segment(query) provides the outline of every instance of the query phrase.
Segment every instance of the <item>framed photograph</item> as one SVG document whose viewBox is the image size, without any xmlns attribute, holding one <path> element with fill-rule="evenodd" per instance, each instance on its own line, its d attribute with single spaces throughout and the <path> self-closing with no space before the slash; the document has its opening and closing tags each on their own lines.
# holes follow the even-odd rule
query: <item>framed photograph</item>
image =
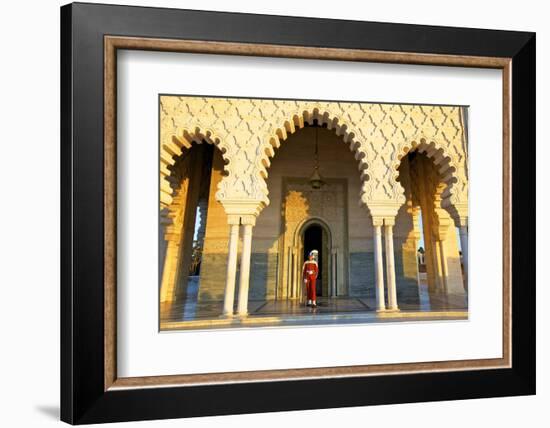
<svg viewBox="0 0 550 428">
<path fill-rule="evenodd" d="M 533 33 L 76 3 L 61 8 L 62 157 L 61 414 L 63 421 L 75 424 L 535 394 L 535 37 Z"/>
</svg>

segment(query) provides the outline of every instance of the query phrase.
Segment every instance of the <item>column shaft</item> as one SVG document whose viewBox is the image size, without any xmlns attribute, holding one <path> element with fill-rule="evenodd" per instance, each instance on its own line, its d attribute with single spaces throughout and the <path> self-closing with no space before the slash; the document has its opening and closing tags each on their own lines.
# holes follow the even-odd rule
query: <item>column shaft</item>
<svg viewBox="0 0 550 428">
<path fill-rule="evenodd" d="M 226 282 L 224 300 L 223 315 L 229 317 L 233 315 L 235 288 L 237 258 L 239 235 L 239 224 L 230 224 L 230 230 L 226 278 Z"/>
<path fill-rule="evenodd" d="M 440 246 L 440 252 L 442 271 L 442 284 L 445 291 L 447 291 L 448 266 L 447 261 L 445 246 L 445 241 L 439 241 L 440 243 L 439 248 Z"/>
<path fill-rule="evenodd" d="M 252 237 L 252 224 L 245 224 L 243 234 L 243 246 L 241 259 L 240 272 L 238 311 L 238 316 L 246 316 L 248 313 L 248 305 L 249 283 L 251 251 Z"/>
<path fill-rule="evenodd" d="M 374 225 L 374 255 L 375 273 L 376 291 L 377 307 L 377 311 L 385 311 L 385 303 L 384 280 L 383 267 L 382 246 L 381 225 Z"/>
<path fill-rule="evenodd" d="M 331 297 L 335 297 L 337 294 L 337 252 L 332 253 L 332 267 L 331 288 Z"/>
<path fill-rule="evenodd" d="M 394 252 L 393 239 L 393 225 L 389 225 L 385 224 L 385 235 L 386 257 L 386 270 L 388 289 L 388 309 L 393 310 L 398 310 L 397 297 L 396 287 L 395 266 Z"/>
<path fill-rule="evenodd" d="M 460 226 L 459 230 L 461 247 L 462 255 L 462 260 L 464 271 L 464 275 L 467 280 L 468 276 L 468 233 L 467 226 Z"/>
<path fill-rule="evenodd" d="M 436 293 L 443 293 L 445 288 L 443 275 L 443 271 L 441 255 L 442 254 L 441 249 L 442 245 L 440 240 L 435 240 L 435 246 L 434 257 L 436 276 Z"/>
</svg>

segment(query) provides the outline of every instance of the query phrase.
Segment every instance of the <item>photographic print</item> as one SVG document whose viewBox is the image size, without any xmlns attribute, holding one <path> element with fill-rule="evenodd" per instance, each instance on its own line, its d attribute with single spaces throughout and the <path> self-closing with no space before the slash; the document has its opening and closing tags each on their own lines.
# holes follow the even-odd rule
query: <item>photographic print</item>
<svg viewBox="0 0 550 428">
<path fill-rule="evenodd" d="M 468 319 L 468 105 L 421 105 L 400 103 L 215 97 L 163 94 L 159 95 L 159 208 L 159 296 L 160 330 L 212 329 L 394 322 L 418 322 Z"/>
<path fill-rule="evenodd" d="M 95 423 L 535 394 L 535 271 L 534 260 L 535 34 L 524 32 L 104 5 L 75 4 L 62 7 L 61 296 L 61 419 L 71 423 Z"/>
</svg>

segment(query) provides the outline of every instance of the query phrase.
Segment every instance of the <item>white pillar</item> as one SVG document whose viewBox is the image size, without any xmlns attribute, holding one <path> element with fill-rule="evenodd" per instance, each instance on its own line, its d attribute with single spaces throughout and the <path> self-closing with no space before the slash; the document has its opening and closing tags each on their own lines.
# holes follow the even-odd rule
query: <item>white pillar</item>
<svg viewBox="0 0 550 428">
<path fill-rule="evenodd" d="M 376 293 L 377 307 L 377 311 L 385 311 L 385 304 L 384 279 L 383 268 L 382 245 L 381 222 L 380 220 L 379 224 L 376 220 L 373 220 L 374 230 L 374 255 L 375 273 Z"/>
<path fill-rule="evenodd" d="M 445 246 L 445 241 L 441 240 L 443 241 L 439 241 L 440 254 L 442 271 L 442 284 L 445 291 L 447 291 L 448 266 L 447 261 Z"/>
<path fill-rule="evenodd" d="M 445 286 L 443 278 L 443 272 L 441 254 L 442 254 L 441 249 L 441 242 L 437 237 L 434 241 L 435 250 L 433 253 L 435 271 L 436 275 L 435 274 L 436 284 L 436 292 L 443 294 L 445 289 Z"/>
<path fill-rule="evenodd" d="M 394 249 L 393 242 L 393 219 L 389 220 L 385 218 L 385 226 L 384 226 L 386 254 L 386 270 L 388 289 L 388 310 L 398 310 L 396 286 L 395 269 Z"/>
<path fill-rule="evenodd" d="M 240 273 L 239 287 L 238 306 L 237 311 L 239 316 L 246 316 L 248 312 L 249 277 L 250 273 L 251 247 L 252 241 L 252 230 L 253 226 L 252 222 L 246 222 L 243 227 L 243 245 L 241 258 Z"/>
<path fill-rule="evenodd" d="M 224 300 L 223 315 L 227 317 L 233 316 L 234 299 L 237 262 L 237 258 L 239 235 L 239 220 L 238 216 L 235 220 L 230 218 L 230 229 L 228 253 L 226 276 L 226 282 Z"/>
<path fill-rule="evenodd" d="M 460 240 L 462 253 L 462 259 L 464 270 L 464 275 L 467 280 L 468 276 L 468 233 L 467 226 L 465 225 L 461 225 L 459 229 Z"/>
<path fill-rule="evenodd" d="M 337 252 L 336 250 L 332 250 L 332 271 L 331 286 L 332 290 L 331 292 L 331 296 L 334 297 L 337 295 Z"/>
</svg>

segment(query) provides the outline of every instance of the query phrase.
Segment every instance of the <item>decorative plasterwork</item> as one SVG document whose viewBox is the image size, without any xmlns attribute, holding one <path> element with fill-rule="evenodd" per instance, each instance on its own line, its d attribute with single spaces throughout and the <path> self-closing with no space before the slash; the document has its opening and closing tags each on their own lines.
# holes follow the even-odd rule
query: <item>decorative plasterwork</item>
<svg viewBox="0 0 550 428">
<path fill-rule="evenodd" d="M 361 172 L 362 184 L 360 200 L 374 214 L 379 210 L 396 212 L 405 200 L 404 191 L 397 178 L 401 158 L 412 150 L 424 151 L 435 163 L 447 186 L 442 195 L 442 207 L 467 207 L 468 190 L 466 144 L 461 107 L 371 103 L 329 102 L 259 99 L 218 98 L 183 96 L 160 96 L 161 207 L 167 207 L 172 201 L 173 189 L 170 185 L 171 170 L 177 156 L 194 142 L 215 144 L 221 151 L 225 162 L 225 175 L 218 187 L 216 198 L 227 206 L 251 203 L 258 212 L 269 202 L 266 180 L 271 158 L 276 154 L 276 150 L 289 135 L 315 120 L 340 136 L 354 154 Z"/>
</svg>

